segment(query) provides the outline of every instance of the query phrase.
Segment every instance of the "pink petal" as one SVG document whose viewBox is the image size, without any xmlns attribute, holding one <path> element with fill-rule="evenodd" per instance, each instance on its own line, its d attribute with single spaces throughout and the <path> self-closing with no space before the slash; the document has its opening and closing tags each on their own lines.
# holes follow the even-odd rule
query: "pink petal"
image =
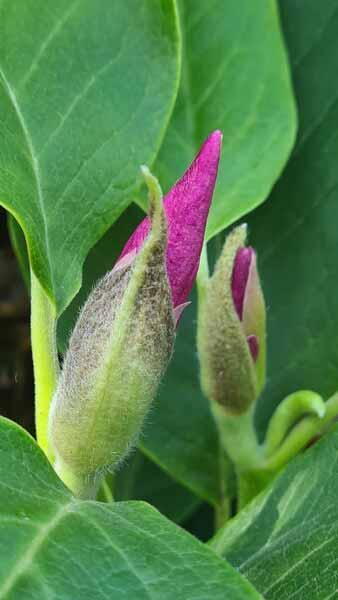
<svg viewBox="0 0 338 600">
<path fill-rule="evenodd" d="M 256 361 L 258 357 L 259 351 L 259 344 L 258 339 L 255 335 L 251 335 L 247 337 L 247 341 L 249 346 L 250 352 L 254 361 Z"/>
<path fill-rule="evenodd" d="M 168 225 L 167 270 L 172 292 L 173 305 L 175 307 L 185 302 L 192 288 L 198 270 L 206 223 L 216 180 L 220 155 L 222 136 L 221 131 L 215 131 L 207 139 L 202 146 L 197 156 L 182 177 L 173 187 L 165 197 L 164 202 Z M 149 231 L 150 224 L 149 218 L 145 218 L 138 227 L 128 241 L 122 252 L 121 257 L 134 249 L 138 251 Z"/>
<path fill-rule="evenodd" d="M 233 268 L 231 285 L 232 287 L 232 295 L 237 314 L 241 321 L 243 317 L 243 310 L 245 293 L 249 275 L 250 267 L 254 254 L 254 250 L 250 247 L 242 247 L 237 252 L 235 259 Z"/>
</svg>

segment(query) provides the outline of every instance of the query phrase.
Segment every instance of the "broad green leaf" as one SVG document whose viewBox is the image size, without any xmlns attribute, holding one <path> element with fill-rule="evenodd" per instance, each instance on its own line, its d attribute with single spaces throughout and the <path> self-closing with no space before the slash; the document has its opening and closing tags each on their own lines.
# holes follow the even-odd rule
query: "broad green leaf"
<svg viewBox="0 0 338 600">
<path fill-rule="evenodd" d="M 241 216 L 254 208 L 265 200 L 284 165 L 294 142 L 296 123 L 295 109 L 286 55 L 282 39 L 275 0 L 256 2 L 249 0 L 217 0 L 210 3 L 200 0 L 180 0 L 179 5 L 184 49 L 180 89 L 172 119 L 153 170 L 166 190 L 170 187 L 190 162 L 203 139 L 214 129 L 221 129 L 224 134 L 222 158 L 207 233 L 209 239 Z"/>
<path fill-rule="evenodd" d="M 268 384 L 259 412 L 259 427 L 263 429 L 273 409 L 284 396 L 299 389 L 313 389 L 327 397 L 338 389 L 338 223 L 338 112 L 336 76 L 338 65 L 338 55 L 336 51 L 338 24 L 338 0 L 324 2 L 319 11 L 317 0 L 283 0 L 280 4 L 282 20 L 289 52 L 300 117 L 300 125 L 297 143 L 288 165 L 267 203 L 255 212 L 250 222 L 250 243 L 258 249 L 259 266 L 268 308 Z"/>
<path fill-rule="evenodd" d="M 180 48 L 174 0 L 130 0 L 124 3 L 117 0 L 102 0 L 99 4 L 90 0 L 57 1 L 47 0 L 4 0 L 0 6 L 0 100 L 1 104 L 0 203 L 14 215 L 24 231 L 34 271 L 61 313 L 81 286 L 81 266 L 89 250 L 128 205 L 136 188 L 139 164 L 153 162 L 162 139 L 176 94 Z"/>
<path fill-rule="evenodd" d="M 52 598 L 78 600 L 106 599 L 115 600 L 178 600 L 195 600 L 210 598 L 222 600 L 226 597 L 236 600 L 261 598 L 247 581 L 212 551 L 166 519 L 147 504 L 135 502 L 123 502 L 110 505 L 97 502 L 76 500 L 58 479 L 42 452 L 28 434 L 14 423 L 1 419 L 0 427 L 0 598 L 5 600 L 48 600 Z"/>
<path fill-rule="evenodd" d="M 214 538 L 212 547 L 246 575 L 267 600 L 287 600 L 291 599 L 322 600 L 336 597 L 338 586 L 338 429 L 329 435 L 301 456 L 297 457 L 276 480 L 272 486 L 253 501 Z"/>
<path fill-rule="evenodd" d="M 137 450 L 128 459 L 112 479 L 112 488 L 115 500 L 142 500 L 148 502 L 168 518 L 173 521 L 180 523 L 189 518 L 197 509 L 200 505 L 201 501 L 184 487 L 180 485 L 161 469 L 153 462 L 146 458 L 144 454 Z M 109 486 L 110 480 L 109 476 L 106 480 Z"/>
</svg>

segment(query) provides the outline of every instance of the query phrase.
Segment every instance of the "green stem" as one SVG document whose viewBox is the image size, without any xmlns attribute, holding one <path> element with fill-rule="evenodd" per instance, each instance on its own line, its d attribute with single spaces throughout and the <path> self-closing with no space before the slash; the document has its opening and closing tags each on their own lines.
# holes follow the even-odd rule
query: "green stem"
<svg viewBox="0 0 338 600">
<path fill-rule="evenodd" d="M 247 471 L 258 468 L 261 463 L 262 457 L 262 449 L 258 442 L 253 422 L 253 410 L 241 415 L 232 416 L 225 413 L 223 408 L 215 403 L 211 406 L 218 428 L 221 441 L 225 450 L 238 469 Z"/>
<path fill-rule="evenodd" d="M 306 390 L 300 390 L 288 396 L 279 404 L 270 420 L 265 441 L 265 451 L 267 456 L 272 455 L 279 447 L 282 443 L 284 439 L 288 434 L 290 429 L 299 419 L 307 414 L 313 414 L 321 419 L 325 416 L 326 408 L 325 402 L 320 395 L 314 392 Z"/>
<path fill-rule="evenodd" d="M 329 425 L 331 424 L 334 425 L 334 420 L 337 419 L 338 415 L 338 392 L 331 397 L 327 400 L 326 404 L 326 408 L 325 415 L 322 422 L 323 429 Z"/>
<path fill-rule="evenodd" d="M 214 522 L 215 532 L 225 525 L 225 523 L 229 520 L 230 516 L 230 500 L 228 497 L 224 497 L 221 502 L 221 503 L 216 506 L 214 510 Z"/>
<path fill-rule="evenodd" d="M 214 507 L 214 520 L 215 530 L 217 530 L 224 525 L 231 515 L 230 496 L 229 482 L 230 478 L 233 473 L 233 465 L 226 453 L 220 438 L 218 435 L 218 465 L 220 496 L 218 504 Z"/>
<path fill-rule="evenodd" d="M 301 450 L 305 448 L 311 441 L 315 437 L 324 433 L 338 415 L 338 394 L 334 394 L 325 404 L 325 414 L 323 417 L 311 416 L 303 418 L 290 432 L 278 449 L 274 454 L 266 459 L 265 468 L 273 472 L 279 471 L 292 458 Z"/>
<path fill-rule="evenodd" d="M 271 429 L 267 439 L 268 444 L 259 445 L 256 435 L 253 422 L 253 410 L 243 415 L 235 416 L 227 415 L 219 405 L 212 405 L 212 410 L 218 426 L 220 438 L 224 448 L 234 463 L 238 482 L 238 504 L 240 510 L 269 483 L 286 465 L 294 456 L 305 448 L 316 436 L 321 435 L 327 430 L 338 416 L 338 393 L 333 396 L 323 405 L 321 398 L 313 393 L 300 392 L 290 396 L 272 419 Z M 295 420 L 304 413 L 304 408 L 316 414 L 303 418 L 290 429 Z"/>
<path fill-rule="evenodd" d="M 254 426 L 253 419 L 253 412 L 254 408 L 242 415 L 231 416 L 224 412 L 223 408 L 213 402 L 211 407 L 218 427 L 220 439 L 224 449 L 233 462 L 236 473 L 238 485 L 238 505 L 240 509 L 251 500 L 265 485 L 265 478 L 260 471 L 261 466 L 263 462 L 263 448 L 259 445 Z"/>
<path fill-rule="evenodd" d="M 51 301 L 43 289 L 35 274 L 31 270 L 31 339 L 35 385 L 35 405 L 36 435 L 38 443 L 51 462 L 53 459 L 52 452 L 49 446 L 47 433 L 50 404 L 57 382 L 59 371 L 59 366 L 56 345 L 56 313 L 55 308 Z"/>
</svg>

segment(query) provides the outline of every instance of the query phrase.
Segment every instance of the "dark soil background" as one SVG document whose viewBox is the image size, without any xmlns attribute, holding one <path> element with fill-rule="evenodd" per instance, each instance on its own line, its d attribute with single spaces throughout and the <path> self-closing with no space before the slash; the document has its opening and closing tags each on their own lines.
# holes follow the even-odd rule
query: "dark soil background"
<svg viewBox="0 0 338 600">
<path fill-rule="evenodd" d="M 30 347 L 29 324 L 29 305 L 28 298 L 20 271 L 10 243 L 7 226 L 7 217 L 5 211 L 0 208 L 0 414 L 17 422 L 34 434 L 33 393 L 33 382 L 32 363 Z"/>
</svg>

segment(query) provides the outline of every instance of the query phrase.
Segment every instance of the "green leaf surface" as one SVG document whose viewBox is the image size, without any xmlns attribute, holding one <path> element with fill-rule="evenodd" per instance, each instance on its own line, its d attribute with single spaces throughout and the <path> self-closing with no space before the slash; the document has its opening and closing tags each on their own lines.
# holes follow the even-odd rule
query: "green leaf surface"
<svg viewBox="0 0 338 600">
<path fill-rule="evenodd" d="M 300 389 L 312 389 L 327 397 L 338 389 L 338 226 L 338 96 L 336 80 L 338 57 L 336 50 L 338 25 L 338 0 L 330 0 L 324 3 L 319 11 L 317 0 L 284 0 L 279 4 L 289 53 L 300 118 L 299 132 L 296 146 L 287 167 L 267 203 L 256 211 L 250 221 L 250 243 L 258 249 L 259 266 L 268 308 L 268 384 L 258 412 L 259 429 L 263 430 L 275 406 L 288 394 Z"/>
<path fill-rule="evenodd" d="M 91 0 L 60 0 L 56 3 L 51 0 L 4 0 L 0 6 L 0 101 L 2 106 L 0 120 L 1 151 L 0 156 L 0 201 L 17 219 L 25 234 L 34 271 L 61 313 L 80 287 L 82 263 L 89 250 L 127 206 L 136 187 L 140 164 L 153 161 L 162 140 L 176 94 L 180 57 L 180 48 L 174 0 L 130 0 L 126 3 L 115 0 L 102 0 L 99 5 Z"/>
<path fill-rule="evenodd" d="M 18 261 L 20 271 L 27 289 L 28 291 L 30 288 L 30 275 L 29 260 L 27 251 L 27 247 L 24 235 L 22 229 L 18 223 L 11 214 L 7 214 L 7 227 L 9 236 L 14 253 Z"/>
<path fill-rule="evenodd" d="M 123 502 L 110 505 L 97 502 L 76 500 L 58 479 L 42 452 L 26 432 L 13 423 L 2 419 L 0 425 L 0 598 L 8 600 L 41 600 L 54 598 L 72 600 L 113 599 L 162 600 L 199 600 L 204 597 L 223 600 L 225 596 L 235 600 L 260 598 L 247 581 L 206 547 L 144 503 Z"/>
<path fill-rule="evenodd" d="M 215 537 L 211 545 L 218 553 L 225 557 L 252 582 L 267 600 L 321 600 L 337 597 L 338 577 L 338 429 L 319 442 L 304 454 L 293 460 L 267 491 L 263 493 L 252 502 Z"/>
<path fill-rule="evenodd" d="M 229 0 L 217 0 L 210 3 L 200 0 L 181 0 L 179 4 L 184 51 L 180 89 L 172 119 L 155 165 L 154 170 L 165 190 L 171 186 L 190 162 L 204 138 L 214 129 L 221 129 L 224 134 L 222 157 L 207 233 L 209 239 L 241 216 L 254 208 L 265 200 L 284 165 L 294 142 L 296 123 L 295 109 L 286 55 L 282 39 L 275 0 L 268 0 L 261 2 Z"/>
</svg>

